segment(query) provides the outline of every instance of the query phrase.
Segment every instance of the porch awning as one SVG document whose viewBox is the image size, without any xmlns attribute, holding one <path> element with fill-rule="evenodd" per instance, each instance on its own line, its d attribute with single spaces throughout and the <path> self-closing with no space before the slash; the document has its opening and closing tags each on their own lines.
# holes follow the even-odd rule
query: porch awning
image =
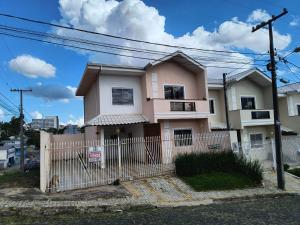
<svg viewBox="0 0 300 225">
<path fill-rule="evenodd" d="M 85 126 L 94 125 L 94 126 L 99 125 L 114 125 L 131 124 L 149 122 L 149 121 L 144 115 L 140 114 L 120 114 L 118 115 L 99 115 L 86 123 Z"/>
</svg>

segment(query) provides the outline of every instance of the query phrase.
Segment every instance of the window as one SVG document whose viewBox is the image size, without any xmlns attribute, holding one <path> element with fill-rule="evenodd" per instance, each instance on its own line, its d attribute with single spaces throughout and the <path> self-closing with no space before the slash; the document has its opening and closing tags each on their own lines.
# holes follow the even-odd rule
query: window
<svg viewBox="0 0 300 225">
<path fill-rule="evenodd" d="M 300 104 L 297 105 L 298 116 L 300 116 Z"/>
<path fill-rule="evenodd" d="M 242 109 L 255 109 L 255 98 L 253 97 L 241 97 L 241 103 Z"/>
<path fill-rule="evenodd" d="M 133 105 L 133 89 L 121 88 L 112 88 L 112 104 L 115 105 Z"/>
<path fill-rule="evenodd" d="M 263 135 L 262 133 L 259 133 L 255 134 L 250 134 L 250 140 L 251 148 L 262 148 L 263 146 Z"/>
<path fill-rule="evenodd" d="M 165 85 L 164 87 L 165 99 L 184 99 L 184 88 L 183 86 L 179 86 Z"/>
<path fill-rule="evenodd" d="M 173 111 L 196 111 L 195 104 L 195 102 L 170 102 L 170 110 Z"/>
<path fill-rule="evenodd" d="M 270 119 L 270 112 L 268 111 L 252 111 L 251 114 L 252 119 Z"/>
<path fill-rule="evenodd" d="M 178 130 L 174 130 L 174 136 L 175 146 L 187 146 L 192 145 L 192 130 L 190 129 L 176 129 Z"/>
<path fill-rule="evenodd" d="M 209 104 L 210 114 L 215 114 L 215 108 L 214 99 L 209 99 Z"/>
</svg>

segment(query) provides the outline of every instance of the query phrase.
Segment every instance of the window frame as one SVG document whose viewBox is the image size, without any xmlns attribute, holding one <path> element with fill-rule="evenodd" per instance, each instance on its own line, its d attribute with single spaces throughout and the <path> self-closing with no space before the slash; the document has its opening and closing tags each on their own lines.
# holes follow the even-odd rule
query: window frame
<svg viewBox="0 0 300 225">
<path fill-rule="evenodd" d="M 215 102 L 215 98 L 211 98 L 207 99 L 209 100 L 209 105 L 210 115 L 216 115 L 216 111 Z M 211 101 L 213 101 L 213 110 L 214 108 L 213 113 L 211 113 L 210 102 Z"/>
<path fill-rule="evenodd" d="M 300 116 L 300 103 L 298 103 L 296 104 L 297 108 L 297 114 L 295 115 Z"/>
<path fill-rule="evenodd" d="M 256 104 L 256 96 L 254 95 L 240 95 L 240 98 L 241 110 L 253 110 L 257 109 Z M 254 100 L 254 108 L 252 109 L 243 109 L 242 98 L 253 98 Z"/>
<path fill-rule="evenodd" d="M 264 134 L 260 132 L 256 132 L 258 133 L 249 133 L 250 148 L 253 149 L 259 149 L 263 148 L 264 136 Z M 262 139 L 261 144 L 262 145 L 252 144 L 251 138 L 251 135 L 261 135 L 262 138 L 261 141 Z"/>
<path fill-rule="evenodd" d="M 163 89 L 164 99 L 169 100 L 184 100 L 185 98 L 185 86 L 182 84 L 173 84 L 165 83 L 167 84 L 163 84 Z M 179 87 L 183 87 L 183 98 L 181 99 L 176 99 L 166 98 L 165 93 L 165 88 L 166 86 Z"/>
<path fill-rule="evenodd" d="M 193 144 L 193 129 L 191 128 L 174 128 L 173 131 L 174 139 L 174 143 L 175 147 L 185 147 L 192 146 Z M 176 137 L 175 132 L 178 131 L 182 131 L 184 130 L 190 130 L 191 134 L 191 138 L 188 140 L 177 140 Z"/>
<path fill-rule="evenodd" d="M 112 97 L 111 101 L 112 105 L 119 106 L 133 106 L 134 104 L 134 88 L 124 87 L 112 87 L 111 90 L 111 99 Z M 126 104 L 118 104 L 114 103 L 113 92 L 114 89 L 128 90 L 132 90 L 132 103 Z"/>
</svg>

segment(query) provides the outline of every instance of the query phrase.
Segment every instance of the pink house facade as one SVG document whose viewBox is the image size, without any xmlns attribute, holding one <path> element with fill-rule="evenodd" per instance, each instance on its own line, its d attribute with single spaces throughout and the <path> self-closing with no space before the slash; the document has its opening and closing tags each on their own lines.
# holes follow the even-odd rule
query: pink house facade
<svg viewBox="0 0 300 225">
<path fill-rule="evenodd" d="M 210 131 L 209 122 L 209 111 L 207 77 L 206 68 L 188 56 L 181 52 L 176 52 L 149 64 L 144 67 L 133 67 L 113 65 L 95 64 L 88 64 L 85 69 L 82 79 L 75 95 L 84 97 L 84 119 L 86 138 L 92 140 L 96 139 L 101 140 L 118 137 L 123 138 L 157 136 L 164 138 L 176 135 L 192 135 L 198 133 Z"/>
</svg>

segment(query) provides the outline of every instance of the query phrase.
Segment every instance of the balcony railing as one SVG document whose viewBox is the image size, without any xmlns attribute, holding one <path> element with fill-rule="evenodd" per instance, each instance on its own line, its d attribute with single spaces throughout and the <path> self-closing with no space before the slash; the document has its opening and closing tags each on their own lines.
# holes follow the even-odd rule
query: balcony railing
<svg viewBox="0 0 300 225">
<path fill-rule="evenodd" d="M 251 111 L 251 118 L 254 119 L 270 119 L 270 111 Z"/>
<path fill-rule="evenodd" d="M 196 111 L 195 102 L 170 102 L 170 111 Z"/>
</svg>

